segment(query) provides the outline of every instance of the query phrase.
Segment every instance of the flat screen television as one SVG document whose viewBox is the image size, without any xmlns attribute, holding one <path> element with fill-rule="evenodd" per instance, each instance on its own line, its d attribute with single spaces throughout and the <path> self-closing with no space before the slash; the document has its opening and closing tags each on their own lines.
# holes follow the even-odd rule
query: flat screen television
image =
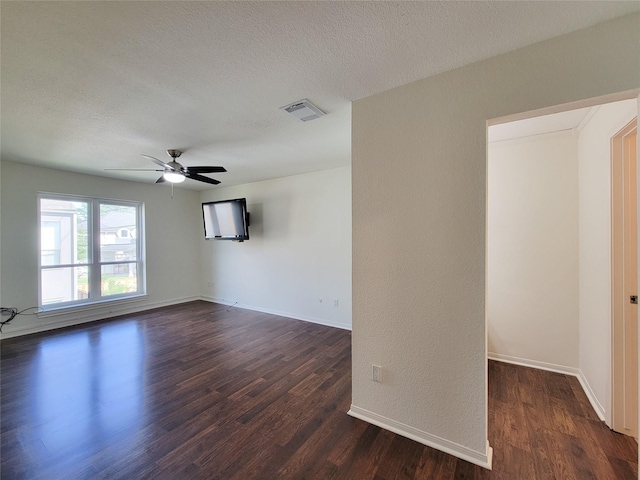
<svg viewBox="0 0 640 480">
<path fill-rule="evenodd" d="M 249 212 L 247 212 L 246 198 L 235 199 L 202 203 L 205 235 L 205 239 L 228 240 L 243 241 L 249 239 Z"/>
</svg>

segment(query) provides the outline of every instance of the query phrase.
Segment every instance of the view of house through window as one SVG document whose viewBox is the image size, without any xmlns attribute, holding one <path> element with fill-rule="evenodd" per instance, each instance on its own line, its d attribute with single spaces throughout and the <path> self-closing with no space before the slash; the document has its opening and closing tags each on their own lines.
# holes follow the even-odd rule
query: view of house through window
<svg viewBox="0 0 640 480">
<path fill-rule="evenodd" d="M 40 244 L 40 305 L 44 307 L 72 305 L 125 297 L 144 293 L 144 277 L 142 231 L 142 203 L 41 194 L 39 198 Z"/>
</svg>

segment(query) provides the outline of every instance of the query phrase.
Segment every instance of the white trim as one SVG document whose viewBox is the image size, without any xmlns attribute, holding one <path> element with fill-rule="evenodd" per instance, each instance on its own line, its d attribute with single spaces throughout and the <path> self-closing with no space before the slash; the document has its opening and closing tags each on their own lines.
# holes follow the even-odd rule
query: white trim
<svg viewBox="0 0 640 480">
<path fill-rule="evenodd" d="M 500 140 L 491 141 L 487 141 L 487 145 L 491 147 L 503 147 L 516 145 L 549 139 L 567 137 L 574 137 L 574 128 L 566 128 L 568 129 L 557 130 L 550 132 L 544 132 L 535 134 Z"/>
<path fill-rule="evenodd" d="M 570 367 L 534 360 L 527 359 L 501 354 L 489 352 L 487 355 L 488 359 L 507 363 L 559 373 L 573 376 L 577 378 L 592 407 L 600 420 L 606 423 L 605 416 L 605 410 L 598 400 L 582 371 L 578 368 Z"/>
<path fill-rule="evenodd" d="M 528 367 L 535 368 L 552 372 L 577 376 L 581 371 L 577 368 L 571 367 L 545 362 L 507 355 L 490 352 L 487 355 L 489 359 L 518 365 Z"/>
<path fill-rule="evenodd" d="M 486 450 L 484 453 L 473 450 L 456 443 L 396 421 L 359 407 L 352 404 L 348 413 L 349 415 L 415 441 L 487 469 L 491 470 L 493 450 L 490 446 L 488 440 L 486 443 Z"/>
<path fill-rule="evenodd" d="M 605 413 L 605 409 L 600 403 L 592 389 L 588 381 L 581 370 L 577 376 L 577 377 L 590 403 L 600 420 L 606 423 Z"/>
<path fill-rule="evenodd" d="M 583 108 L 596 106 L 619 101 L 637 98 L 639 97 L 640 88 L 636 88 L 629 90 L 600 96 L 566 103 L 523 112 L 515 114 L 508 115 L 487 120 L 487 126 L 491 126 L 521 120 Z"/>
<path fill-rule="evenodd" d="M 45 318 L 64 315 L 74 314 L 78 312 L 92 311 L 99 309 L 110 308 L 112 309 L 122 304 L 144 301 L 148 297 L 147 293 L 114 299 L 106 299 L 93 302 L 88 302 L 84 304 L 69 305 L 62 307 L 57 307 L 47 308 L 46 306 L 40 307 L 41 311 L 36 314 L 38 318 Z"/>
<path fill-rule="evenodd" d="M 4 330 L 0 335 L 0 340 L 9 338 L 52 330 L 106 319 L 123 315 L 142 312 L 147 310 L 199 300 L 201 297 L 195 296 L 175 299 L 166 301 L 150 303 L 145 303 L 144 305 L 130 306 L 118 309 L 114 308 L 108 308 L 114 306 L 104 306 L 108 311 L 101 310 L 100 312 L 89 315 L 78 317 L 77 316 L 56 322 L 46 321 L 41 321 L 36 324 L 11 330 Z M 67 312 L 71 314 L 76 312 Z M 6 324 L 5 328 L 10 326 Z"/>
<path fill-rule="evenodd" d="M 318 318 L 303 316 L 285 312 L 242 304 L 235 302 L 203 296 L 193 296 L 158 302 L 148 303 L 141 305 L 130 305 L 143 299 L 146 295 L 140 297 L 124 299 L 115 303 L 109 302 L 89 304 L 56 311 L 42 312 L 35 317 L 41 320 L 32 325 L 12 329 L 8 324 L 0 335 L 0 340 L 25 335 L 47 331 L 106 319 L 122 315 L 136 313 L 157 308 L 199 300 L 247 309 L 294 319 L 347 330 L 351 330 L 351 326 Z M 56 321 L 51 321 L 46 319 L 64 315 L 74 317 Z"/>
<path fill-rule="evenodd" d="M 206 296 L 201 296 L 200 299 L 205 301 L 227 305 L 260 312 L 275 315 L 322 325 L 351 331 L 352 327 L 349 325 L 324 319 L 302 315 L 298 314 L 245 304 L 224 299 Z"/>
</svg>

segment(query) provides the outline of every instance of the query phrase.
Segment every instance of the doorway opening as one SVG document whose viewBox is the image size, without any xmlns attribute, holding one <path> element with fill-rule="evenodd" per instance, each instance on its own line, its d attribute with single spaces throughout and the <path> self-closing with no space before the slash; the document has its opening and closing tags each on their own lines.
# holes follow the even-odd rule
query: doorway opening
<svg viewBox="0 0 640 480">
<path fill-rule="evenodd" d="M 611 427 L 613 398 L 612 291 L 612 200 L 611 138 L 638 115 L 638 91 L 496 120 L 488 123 L 487 188 L 487 293 L 486 300 L 487 350 L 489 358 L 577 376 L 599 417 Z"/>
</svg>

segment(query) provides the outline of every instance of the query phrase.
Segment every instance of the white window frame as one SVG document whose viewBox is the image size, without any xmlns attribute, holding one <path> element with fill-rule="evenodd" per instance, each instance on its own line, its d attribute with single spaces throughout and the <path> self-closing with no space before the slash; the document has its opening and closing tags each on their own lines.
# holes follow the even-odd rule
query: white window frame
<svg viewBox="0 0 640 480">
<path fill-rule="evenodd" d="M 57 310 L 125 300 L 146 295 L 146 276 L 144 212 L 144 202 L 53 193 L 39 192 L 37 196 L 38 250 L 38 305 L 44 311 Z M 88 234 L 87 257 L 87 263 L 79 263 L 52 265 L 42 265 L 42 234 L 41 229 L 42 223 L 41 200 L 48 199 L 73 202 L 86 202 L 88 206 L 87 230 Z M 136 208 L 136 233 L 135 237 L 136 243 L 136 260 L 110 261 L 101 261 L 100 216 L 100 208 L 102 204 L 132 207 Z M 42 271 L 49 269 L 72 268 L 75 267 L 88 267 L 88 298 L 54 303 L 43 304 L 42 293 Z M 138 291 L 102 296 L 101 283 L 102 267 L 107 265 L 131 264 L 136 263 L 136 272 Z"/>
</svg>

